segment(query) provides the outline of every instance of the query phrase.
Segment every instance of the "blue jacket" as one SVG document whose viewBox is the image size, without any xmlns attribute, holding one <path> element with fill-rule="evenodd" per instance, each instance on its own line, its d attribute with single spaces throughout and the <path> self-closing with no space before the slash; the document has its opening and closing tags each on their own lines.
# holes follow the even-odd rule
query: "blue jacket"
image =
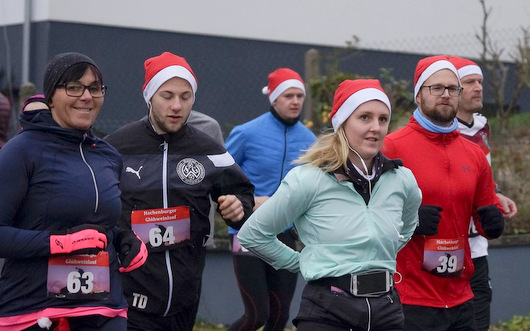
<svg viewBox="0 0 530 331">
<path fill-rule="evenodd" d="M 6 258 L 0 277 L 0 317 L 22 315 L 51 307 L 58 308 L 94 307 L 106 309 L 124 309 L 127 304 L 123 296 L 117 256 L 112 242 L 121 211 L 119 181 L 122 165 L 121 158 L 114 148 L 88 131 L 61 128 L 52 118 L 50 111 L 43 110 L 23 113 L 21 123 L 24 130 L 9 141 L 0 151 L 0 258 Z M 67 229 L 84 224 L 96 224 L 107 229 L 110 270 L 111 292 L 106 300 L 70 300 L 47 297 L 47 274 L 50 251 L 49 234 L 64 233 Z"/>
<path fill-rule="evenodd" d="M 226 148 L 255 187 L 254 196 L 271 196 L 276 191 L 285 175 L 296 165 L 292 163 L 316 140 L 315 135 L 299 121 L 292 125 L 282 122 L 269 111 L 262 115 L 246 123 L 234 127 L 226 141 Z M 236 233 L 230 229 L 229 233 Z"/>
</svg>

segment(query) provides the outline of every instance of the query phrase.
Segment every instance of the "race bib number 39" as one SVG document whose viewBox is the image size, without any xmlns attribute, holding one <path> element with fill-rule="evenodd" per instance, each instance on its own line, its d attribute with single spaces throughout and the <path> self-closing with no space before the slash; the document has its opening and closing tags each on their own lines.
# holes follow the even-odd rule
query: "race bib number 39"
<svg viewBox="0 0 530 331">
<path fill-rule="evenodd" d="M 131 218 L 131 225 L 133 230 L 146 245 L 149 250 L 162 250 L 169 249 L 171 246 L 190 238 L 190 214 L 189 207 L 185 206 L 176 207 L 144 210 L 138 210 L 132 211 Z"/>
<path fill-rule="evenodd" d="M 68 299 L 76 300 L 81 299 L 87 299 L 102 300 L 109 296 L 110 290 L 109 257 L 108 252 L 101 252 L 96 255 L 68 255 L 54 256 L 49 258 L 48 264 L 47 287 L 48 297 Z"/>
<path fill-rule="evenodd" d="M 465 251 L 463 239 L 439 239 L 434 238 L 426 240 L 424 248 L 424 259 L 422 268 L 427 271 L 439 277 L 456 277 L 460 275 L 463 270 Z"/>
</svg>

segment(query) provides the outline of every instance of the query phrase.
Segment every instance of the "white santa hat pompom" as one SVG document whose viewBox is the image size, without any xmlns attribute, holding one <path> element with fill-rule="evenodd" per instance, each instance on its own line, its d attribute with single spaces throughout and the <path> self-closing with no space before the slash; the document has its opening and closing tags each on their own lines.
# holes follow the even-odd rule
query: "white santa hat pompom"
<svg viewBox="0 0 530 331">
<path fill-rule="evenodd" d="M 52 321 L 47 317 L 40 317 L 37 322 L 39 327 L 43 329 L 47 329 L 49 330 L 52 325 Z"/>
</svg>

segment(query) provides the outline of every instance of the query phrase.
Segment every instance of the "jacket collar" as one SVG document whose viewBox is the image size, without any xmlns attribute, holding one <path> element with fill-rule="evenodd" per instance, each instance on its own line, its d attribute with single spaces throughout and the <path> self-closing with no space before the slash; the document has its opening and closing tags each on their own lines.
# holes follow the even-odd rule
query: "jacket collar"
<svg viewBox="0 0 530 331">
<path fill-rule="evenodd" d="M 275 119 L 276 119 L 280 122 L 286 126 L 292 126 L 294 125 L 299 121 L 301 114 L 296 118 L 289 121 L 283 120 L 272 105 L 269 110 L 271 112 Z"/>
<path fill-rule="evenodd" d="M 41 109 L 43 110 L 24 111 L 19 116 L 20 124 L 24 131 L 42 131 L 52 133 L 60 137 L 65 140 L 77 143 L 84 141 L 91 143 L 95 142 L 97 139 L 93 133 L 91 127 L 87 130 L 82 130 L 62 127 L 53 119 L 51 111 L 47 109 Z"/>
<path fill-rule="evenodd" d="M 161 141 L 162 143 L 163 141 L 170 142 L 179 139 L 183 136 L 188 129 L 188 125 L 187 122 L 176 132 L 174 133 L 158 134 L 154 129 L 151 123 L 148 115 L 141 119 L 142 120 L 146 129 L 148 133 L 156 139 Z"/>
<path fill-rule="evenodd" d="M 430 140 L 440 143 L 446 144 L 449 143 L 459 136 L 460 136 L 460 130 L 455 130 L 451 132 L 447 133 L 435 133 L 428 130 L 422 127 L 418 121 L 411 116 L 408 126 L 414 130 L 419 132 Z"/>
<path fill-rule="evenodd" d="M 390 160 L 380 152 L 375 156 L 374 161 L 375 175 L 372 180 L 372 184 L 375 184 L 381 175 L 386 172 L 404 165 L 401 159 Z M 347 169 L 340 168 L 332 172 L 338 182 L 343 181 L 348 181 L 360 184 L 361 186 L 363 182 L 367 184 L 368 180 L 360 175 L 354 168 L 353 164 L 348 160 L 347 163 Z"/>
</svg>

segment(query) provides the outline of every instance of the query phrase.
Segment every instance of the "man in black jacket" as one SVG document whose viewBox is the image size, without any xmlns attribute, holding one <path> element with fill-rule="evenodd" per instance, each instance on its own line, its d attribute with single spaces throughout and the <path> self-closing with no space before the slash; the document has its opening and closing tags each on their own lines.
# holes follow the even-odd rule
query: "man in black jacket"
<svg viewBox="0 0 530 331">
<path fill-rule="evenodd" d="M 130 226 L 146 244 L 149 250 L 149 257 L 144 267 L 124 277 L 124 291 L 129 304 L 128 330 L 192 330 L 199 304 L 201 278 L 205 262 L 205 244 L 210 232 L 210 223 L 208 217 L 210 209 L 210 198 L 218 204 L 218 211 L 229 226 L 239 228 L 252 212 L 254 188 L 225 148 L 206 134 L 187 124 L 197 89 L 197 80 L 185 58 L 166 52 L 145 61 L 145 83 L 143 87 L 143 95 L 149 110 L 148 116 L 125 126 L 106 138 L 122 155 L 124 163 L 121 181 L 123 211 L 121 218 L 121 226 Z"/>
</svg>

